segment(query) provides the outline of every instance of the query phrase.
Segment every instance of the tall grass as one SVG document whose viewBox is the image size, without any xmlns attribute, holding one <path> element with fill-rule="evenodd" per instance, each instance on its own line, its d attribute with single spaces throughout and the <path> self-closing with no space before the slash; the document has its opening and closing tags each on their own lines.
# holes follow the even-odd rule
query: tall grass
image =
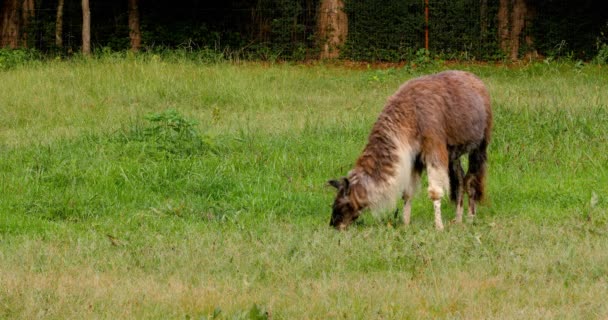
<svg viewBox="0 0 608 320">
<path fill-rule="evenodd" d="M 495 128 L 490 150 L 489 200 L 474 223 L 448 227 L 444 234 L 433 231 L 430 203 L 422 191 L 413 205 L 413 226 L 404 229 L 392 216 L 377 220 L 367 215 L 348 232 L 337 233 L 327 227 L 333 193 L 324 181 L 346 174 L 363 146 L 370 128 L 388 95 L 407 79 L 436 70 L 353 68 L 329 65 L 202 64 L 192 61 L 169 61 L 154 56 L 47 63 L 10 69 L 0 73 L 0 195 L 0 318 L 193 318 L 542 318 L 599 318 L 608 316 L 603 297 L 608 293 L 608 214 L 608 148 L 605 141 L 608 124 L 608 80 L 602 67 L 561 64 L 534 64 L 516 69 L 499 66 L 454 66 L 475 72 L 488 84 L 494 102 Z M 447 209 L 444 219 L 450 219 L 454 209 Z"/>
</svg>

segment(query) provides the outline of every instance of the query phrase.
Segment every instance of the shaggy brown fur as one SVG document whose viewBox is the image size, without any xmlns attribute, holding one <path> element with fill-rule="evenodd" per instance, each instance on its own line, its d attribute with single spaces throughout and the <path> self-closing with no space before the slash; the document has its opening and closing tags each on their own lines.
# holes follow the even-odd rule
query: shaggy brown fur
<svg viewBox="0 0 608 320">
<path fill-rule="evenodd" d="M 422 169 L 426 168 L 429 178 L 428 194 L 435 204 L 435 221 L 437 229 L 443 229 L 440 212 L 440 199 L 451 190 L 450 198 L 457 203 L 456 221 L 461 222 L 463 197 L 466 192 L 469 197 L 469 215 L 475 215 L 475 203 L 484 196 L 486 153 L 492 127 L 492 115 L 489 95 L 483 83 L 471 73 L 459 71 L 447 71 L 438 74 L 421 77 L 408 81 L 389 99 L 374 125 L 365 148 L 347 177 L 329 182 L 339 190 L 334 204 L 331 225 L 340 229 L 345 228 L 359 216 L 361 210 L 369 207 L 373 210 L 387 209 L 394 205 L 398 195 L 402 194 L 405 201 L 404 212 L 404 223 L 409 224 L 411 199 L 417 186 Z M 460 163 L 460 156 L 469 153 L 469 167 L 466 177 Z"/>
</svg>

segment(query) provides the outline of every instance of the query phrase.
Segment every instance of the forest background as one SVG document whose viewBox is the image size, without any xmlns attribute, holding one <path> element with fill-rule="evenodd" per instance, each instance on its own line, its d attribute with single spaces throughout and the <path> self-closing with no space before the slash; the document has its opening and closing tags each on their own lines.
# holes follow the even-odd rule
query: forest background
<svg viewBox="0 0 608 320">
<path fill-rule="evenodd" d="M 142 0 L 101 1 L 97 0 L 1 0 L 0 5 L 0 47 L 15 49 L 21 54 L 50 56 L 123 51 L 148 51 L 183 50 L 205 54 L 207 58 L 235 58 L 253 60 L 306 60 L 322 58 L 338 58 L 361 61 L 404 61 L 417 59 L 431 52 L 433 57 L 450 60 L 480 60 L 484 61 L 559 58 L 605 63 L 608 58 L 608 11 L 604 10 L 602 1 L 594 0 L 386 0 L 257 0 L 209 1 L 187 0 L 174 1 Z M 15 55 L 14 50 L 4 50 L 0 56 Z"/>
</svg>

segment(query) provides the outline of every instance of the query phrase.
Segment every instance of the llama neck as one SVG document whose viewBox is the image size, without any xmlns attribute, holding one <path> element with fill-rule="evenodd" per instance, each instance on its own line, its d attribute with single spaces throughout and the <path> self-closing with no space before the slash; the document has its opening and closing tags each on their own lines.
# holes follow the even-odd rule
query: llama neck
<svg viewBox="0 0 608 320">
<path fill-rule="evenodd" d="M 358 160 L 355 168 L 351 171 L 352 175 L 351 179 L 358 182 L 364 189 L 368 205 L 373 211 L 381 211 L 394 208 L 396 201 L 410 184 L 412 177 L 411 177 L 415 155 L 414 150 L 408 145 L 394 140 L 389 144 L 384 143 L 382 147 L 375 143 L 370 138 L 370 142 Z"/>
<path fill-rule="evenodd" d="M 357 161 L 356 166 L 356 171 L 377 183 L 381 183 L 391 177 L 395 172 L 395 167 L 398 161 L 398 156 L 396 153 L 396 148 L 393 144 L 379 143 L 370 140 L 362 154 Z"/>
</svg>

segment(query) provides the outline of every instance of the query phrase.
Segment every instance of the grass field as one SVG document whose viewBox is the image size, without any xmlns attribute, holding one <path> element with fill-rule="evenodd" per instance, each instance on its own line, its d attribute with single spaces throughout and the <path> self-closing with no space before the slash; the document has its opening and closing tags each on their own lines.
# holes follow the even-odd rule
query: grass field
<svg viewBox="0 0 608 320">
<path fill-rule="evenodd" d="M 593 65 L 542 63 L 517 66 L 451 65 L 430 69 L 345 67 L 340 65 L 242 64 L 204 64 L 146 57 L 50 62 L 0 71 L 0 319 L 138 318 L 227 319 L 602 319 L 608 318 L 608 69 Z M 390 215 L 376 220 L 369 213 L 347 231 L 339 233 L 328 227 L 334 191 L 325 182 L 350 170 L 385 99 L 406 79 L 448 68 L 473 71 L 487 83 L 493 99 L 495 126 L 489 153 L 489 198 L 474 222 L 448 226 L 443 233 L 433 230 L 432 204 L 421 191 L 413 204 L 412 226 L 406 228 Z M 454 206 L 445 206 L 444 221 L 454 218 Z"/>
</svg>

